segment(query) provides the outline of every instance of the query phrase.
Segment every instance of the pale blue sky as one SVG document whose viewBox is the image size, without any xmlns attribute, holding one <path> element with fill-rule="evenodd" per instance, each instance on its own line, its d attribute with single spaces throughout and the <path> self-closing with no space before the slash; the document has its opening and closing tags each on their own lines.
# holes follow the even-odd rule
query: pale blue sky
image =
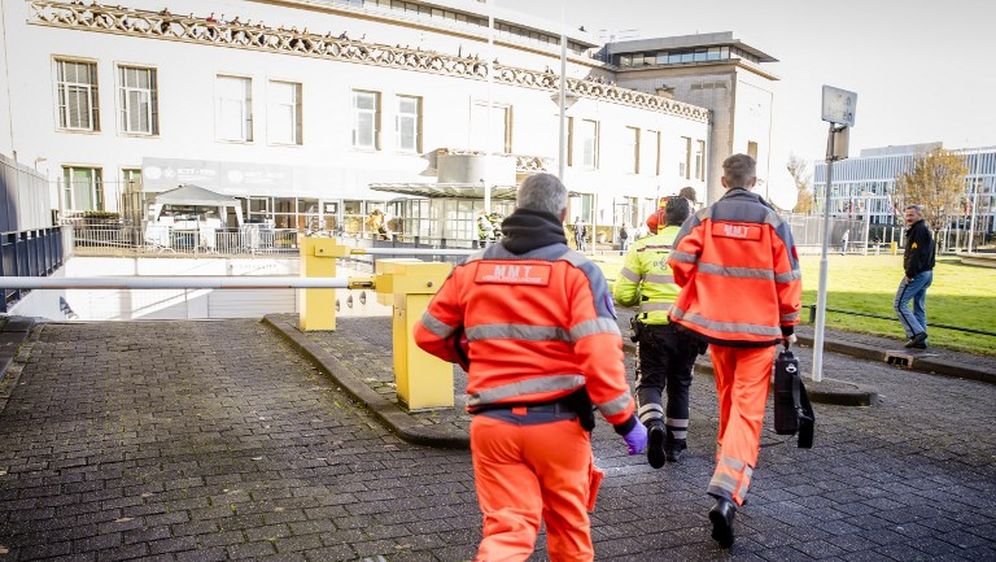
<svg viewBox="0 0 996 562">
<path fill-rule="evenodd" d="M 851 133 L 851 156 L 856 156 L 861 148 L 941 140 L 949 148 L 996 145 L 996 1 L 986 0 L 843 0 L 822 3 L 810 0 L 701 1 L 641 0 L 568 0 L 566 21 L 573 28 L 583 25 L 590 31 L 601 29 L 639 29 L 639 36 L 662 36 L 732 30 L 735 36 L 781 60 L 765 67 L 781 78 L 776 93 L 771 185 L 792 185 L 783 166 L 791 150 L 810 162 L 823 157 L 827 125 L 820 121 L 821 86 L 826 83 L 859 93 L 855 127 Z M 493 0 L 498 7 L 527 12 L 553 21 L 561 18 L 560 0 Z"/>
</svg>

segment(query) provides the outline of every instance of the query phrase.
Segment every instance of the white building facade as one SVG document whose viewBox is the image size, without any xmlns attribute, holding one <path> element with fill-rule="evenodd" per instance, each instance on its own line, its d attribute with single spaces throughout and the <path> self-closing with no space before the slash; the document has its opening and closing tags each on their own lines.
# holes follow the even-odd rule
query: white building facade
<svg viewBox="0 0 996 562">
<path fill-rule="evenodd" d="M 520 15 L 495 13 L 494 47 L 488 47 L 485 5 L 469 0 L 439 2 L 195 1 L 131 0 L 124 6 L 31 0 L 13 0 L 2 3 L 5 34 L 0 103 L 9 113 L 0 125 L 0 150 L 50 177 L 52 205 L 64 217 L 86 212 L 114 212 L 146 219 L 153 195 L 190 183 L 237 199 L 246 222 L 268 221 L 278 228 L 355 232 L 368 212 L 402 196 L 370 189 L 371 184 L 435 183 L 437 154 L 469 151 L 496 153 L 516 158 L 518 177 L 541 169 L 556 173 L 558 152 L 558 104 L 559 35 L 547 25 Z M 590 56 L 598 46 L 580 33 L 569 36 L 567 135 L 568 152 L 565 182 L 573 192 L 571 214 L 606 227 L 640 222 L 661 197 L 688 185 L 704 186 L 705 174 L 690 183 L 688 169 L 709 167 L 710 110 L 654 93 L 615 86 L 616 68 Z M 236 226 L 237 217 L 219 210 L 222 225 Z"/>
</svg>

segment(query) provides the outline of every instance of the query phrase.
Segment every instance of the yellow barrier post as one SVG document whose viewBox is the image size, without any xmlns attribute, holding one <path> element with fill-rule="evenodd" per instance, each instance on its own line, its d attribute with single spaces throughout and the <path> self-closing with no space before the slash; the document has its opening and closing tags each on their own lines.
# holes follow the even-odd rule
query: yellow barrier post
<svg viewBox="0 0 996 562">
<path fill-rule="evenodd" d="M 348 255 L 348 248 L 337 244 L 334 239 L 326 238 L 308 237 L 302 234 L 298 238 L 302 277 L 334 277 L 336 273 L 336 258 Z M 299 325 L 300 331 L 336 330 L 335 306 L 335 289 L 304 289 L 300 291 Z"/>
<path fill-rule="evenodd" d="M 415 323 L 421 318 L 433 297 L 453 267 L 449 263 L 428 262 L 412 259 L 383 259 L 377 261 L 374 280 L 379 302 L 394 305 L 392 326 L 393 338 L 393 362 L 398 399 L 410 410 L 418 410 L 454 407 L 453 366 L 446 362 L 421 350 L 414 342 L 413 334 Z"/>
<path fill-rule="evenodd" d="M 892 241 L 891 243 L 890 241 L 890 248 L 892 255 L 897 255 L 898 251 L 898 244 L 896 241 Z"/>
</svg>

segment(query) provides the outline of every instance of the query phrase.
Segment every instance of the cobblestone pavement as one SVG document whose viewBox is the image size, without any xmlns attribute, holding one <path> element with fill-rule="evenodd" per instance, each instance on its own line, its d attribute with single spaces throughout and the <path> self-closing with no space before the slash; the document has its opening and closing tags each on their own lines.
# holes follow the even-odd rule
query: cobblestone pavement
<svg viewBox="0 0 996 562">
<path fill-rule="evenodd" d="M 237 558 L 287 560 L 462 560 L 471 557 L 480 532 L 468 453 L 408 445 L 382 428 L 264 326 L 252 321 L 75 324 L 45 326 L 18 378 L 0 423 L 0 562 L 49 557 L 70 560 L 220 560 Z M 798 450 L 767 432 L 750 502 L 738 516 L 739 541 L 729 554 L 718 549 L 708 537 L 704 489 L 710 475 L 716 419 L 711 377 L 698 377 L 694 384 L 689 457 L 655 472 L 638 457 L 626 457 L 622 443 L 603 422 L 595 431 L 595 453 L 608 475 L 592 519 L 598 560 L 767 560 L 996 559 L 996 386 L 902 371 L 829 354 L 827 372 L 879 387 L 884 403 L 873 408 L 818 407 L 817 446 L 812 451 Z"/>
</svg>

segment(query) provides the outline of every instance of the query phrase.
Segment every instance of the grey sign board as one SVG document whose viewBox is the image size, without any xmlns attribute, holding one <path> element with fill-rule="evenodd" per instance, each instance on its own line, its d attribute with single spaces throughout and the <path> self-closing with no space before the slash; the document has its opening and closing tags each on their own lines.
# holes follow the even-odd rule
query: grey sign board
<svg viewBox="0 0 996 562">
<path fill-rule="evenodd" d="M 854 127 L 857 96 L 856 93 L 827 85 L 824 85 L 822 95 L 822 120 L 839 125 L 850 127 Z"/>
</svg>

